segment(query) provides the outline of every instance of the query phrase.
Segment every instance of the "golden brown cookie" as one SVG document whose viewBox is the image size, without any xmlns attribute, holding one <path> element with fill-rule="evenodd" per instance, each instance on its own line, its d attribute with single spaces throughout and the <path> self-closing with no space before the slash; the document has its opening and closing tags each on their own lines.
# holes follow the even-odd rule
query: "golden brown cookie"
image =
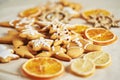
<svg viewBox="0 0 120 80">
<path fill-rule="evenodd" d="M 46 51 L 42 51 L 42 52 L 37 54 L 36 57 L 50 57 L 54 54 L 53 53 L 49 51 L 50 52 Z"/>
<path fill-rule="evenodd" d="M 27 46 L 21 46 L 17 48 L 14 48 L 15 53 L 19 55 L 21 57 L 29 58 L 33 58 L 34 57 L 30 51 L 28 50 Z"/>
<path fill-rule="evenodd" d="M 85 45 L 84 48 L 85 52 L 89 52 L 98 51 L 102 50 L 102 46 L 93 44 L 89 44 L 89 43 Z"/>
<path fill-rule="evenodd" d="M 70 61 L 72 58 L 66 54 L 64 53 L 57 53 L 59 54 L 55 54 L 54 57 L 61 60 L 66 61 Z"/>
<path fill-rule="evenodd" d="M 1 54 L 0 52 L 0 63 L 4 63 L 9 62 L 12 60 L 18 59 L 20 57 L 18 55 L 14 54 L 13 55 L 14 51 L 11 49 L 6 49 L 8 48 L 0 50 Z"/>
<path fill-rule="evenodd" d="M 54 54 L 53 56 L 58 59 L 65 61 L 70 61 L 71 59 L 71 57 L 66 54 L 65 55 L 66 49 L 63 48 L 59 46 L 54 46 L 53 45 L 52 50 Z"/>
<path fill-rule="evenodd" d="M 80 11 L 82 8 L 81 4 L 72 2 L 69 4 L 69 7 L 73 8 L 75 11 Z"/>
<path fill-rule="evenodd" d="M 15 28 L 16 30 L 20 31 L 24 29 L 26 25 L 31 25 L 32 26 L 35 22 L 35 18 L 29 18 L 26 17 L 22 18 L 17 18 L 10 21 L 9 24 Z"/>
<path fill-rule="evenodd" d="M 13 40 L 15 37 L 16 36 L 18 35 L 18 32 L 14 30 L 9 30 L 7 34 L 5 36 L 1 37 L 0 38 L 0 43 L 4 43 L 11 44 Z"/>
<path fill-rule="evenodd" d="M 63 41 L 61 40 L 57 40 L 57 38 L 54 42 L 54 46 L 60 46 L 58 45 L 62 44 Z"/>
<path fill-rule="evenodd" d="M 84 50 L 82 47 L 76 46 L 72 46 L 74 47 L 70 47 L 67 51 L 67 55 L 71 57 L 72 58 L 76 58 L 83 54 Z"/>
<path fill-rule="evenodd" d="M 49 11 L 48 11 L 41 16 L 40 19 L 43 21 L 52 22 L 53 20 L 57 20 L 63 22 L 64 23 L 68 23 L 69 18 L 68 14 L 64 11 L 57 9 L 58 10 L 54 9 L 53 9 Z"/>
<path fill-rule="evenodd" d="M 31 40 L 36 39 L 40 37 L 43 37 L 44 35 L 38 32 L 34 27 L 30 25 L 26 25 L 25 27 L 26 28 L 22 30 L 19 35 L 20 37 L 26 39 Z"/>
<path fill-rule="evenodd" d="M 42 37 L 38 38 L 40 39 L 36 39 L 29 42 L 27 46 L 28 46 L 28 48 L 34 51 L 46 50 L 50 51 L 48 50 L 51 50 L 51 46 L 53 42 L 54 41 L 50 39 L 46 39 Z"/>
<path fill-rule="evenodd" d="M 3 27 L 14 27 L 9 24 L 9 21 L 3 21 L 5 22 L 0 22 L 0 26 Z"/>
<path fill-rule="evenodd" d="M 20 46 L 24 45 L 25 42 L 26 41 L 18 36 L 16 36 L 12 41 L 13 47 L 16 48 L 20 47 Z"/>
<path fill-rule="evenodd" d="M 66 6 L 72 8 L 77 11 L 80 11 L 82 8 L 81 4 L 73 2 L 71 2 L 68 0 L 60 0 L 59 3 L 63 5 L 65 8 Z"/>
</svg>

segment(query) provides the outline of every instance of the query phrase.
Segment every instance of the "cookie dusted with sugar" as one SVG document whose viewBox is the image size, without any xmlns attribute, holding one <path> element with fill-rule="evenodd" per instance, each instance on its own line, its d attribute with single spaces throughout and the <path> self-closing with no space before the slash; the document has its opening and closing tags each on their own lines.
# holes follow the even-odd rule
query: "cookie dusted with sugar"
<svg viewBox="0 0 120 80">
<path fill-rule="evenodd" d="M 43 37 L 44 35 L 38 32 L 34 27 L 30 25 L 26 25 L 25 28 L 26 29 L 23 29 L 19 35 L 22 39 L 23 38 L 30 40 L 36 39 L 40 37 Z"/>
<path fill-rule="evenodd" d="M 6 63 L 11 61 L 12 60 L 18 59 L 20 57 L 18 55 L 14 54 L 13 55 L 14 51 L 11 49 L 7 49 L 7 47 L 3 45 L 0 45 L 0 63 Z"/>
<path fill-rule="evenodd" d="M 51 45 L 53 44 L 53 40 L 49 39 L 46 39 L 42 37 L 38 38 L 40 39 L 36 39 L 29 42 L 27 46 L 29 46 L 27 47 L 34 51 L 47 50 L 49 50 L 47 51 L 51 50 Z"/>
<path fill-rule="evenodd" d="M 10 21 L 9 22 L 10 26 L 13 26 L 16 30 L 20 31 L 24 29 L 25 27 L 25 25 L 33 25 L 35 22 L 35 18 L 26 18 L 28 17 L 20 18 L 19 17 Z"/>
</svg>

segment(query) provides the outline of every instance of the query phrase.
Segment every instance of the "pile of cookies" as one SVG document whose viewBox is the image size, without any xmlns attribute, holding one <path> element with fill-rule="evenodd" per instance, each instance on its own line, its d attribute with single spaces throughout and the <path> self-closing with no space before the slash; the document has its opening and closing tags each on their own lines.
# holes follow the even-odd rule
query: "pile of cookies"
<svg viewBox="0 0 120 80">
<path fill-rule="evenodd" d="M 91 27 L 87 27 L 80 33 L 75 31 L 75 29 L 80 25 L 78 24 L 68 24 L 69 21 L 74 18 L 80 18 L 81 14 L 80 11 L 82 7 L 81 5 L 77 3 L 71 2 L 64 0 L 59 0 L 58 2 L 54 2 L 54 3 L 49 2 L 43 6 L 38 6 L 31 8 L 27 9 L 23 11 L 18 14 L 18 18 L 15 19 L 10 21 L 0 22 L 0 26 L 3 27 L 8 27 L 13 29 L 9 30 L 7 34 L 2 37 L 0 37 L 0 43 L 3 44 L 12 44 L 13 46 L 13 50 L 11 51 L 12 50 L 3 49 L 4 50 L 2 53 L 4 54 L 0 54 L 0 62 L 8 62 L 11 60 L 21 58 L 26 58 L 45 57 L 52 57 L 56 58 L 60 60 L 66 61 L 70 61 L 75 58 L 81 57 L 82 58 L 89 52 L 100 51 L 102 50 L 102 46 L 94 44 L 93 41 L 89 40 L 90 39 L 85 38 L 84 33 L 85 30 Z M 93 22 L 86 18 L 85 13 L 81 15 L 85 18 L 88 23 Z M 77 29 L 81 29 L 83 28 L 79 28 Z M 92 16 L 87 15 L 90 17 Z M 100 24 L 99 28 L 101 26 Z M 8 51 L 7 53 L 6 50 Z"/>
<path fill-rule="evenodd" d="M 77 17 L 79 17 L 79 12 L 81 8 L 81 5 L 76 3 L 68 2 L 64 2 L 63 0 L 59 0 L 61 1 L 55 3 L 51 3 L 51 5 L 47 5 L 49 2 L 45 5 L 41 8 L 43 9 L 37 7 L 31 8 L 19 13 L 18 18 L 7 22 L 1 22 L 1 26 L 13 28 L 13 30 L 8 31 L 8 34 L 2 37 L 0 37 L 0 43 L 11 44 L 13 45 L 13 49 L 14 53 L 18 55 L 19 57 L 28 58 L 38 57 L 45 56 L 52 56 L 65 61 L 69 61 L 73 58 L 76 58 L 83 54 L 83 52 L 100 50 L 101 48 L 101 46 L 92 44 L 92 41 L 84 39 L 81 34 L 77 33 L 74 31 L 73 30 L 76 26 L 77 25 L 64 24 L 67 22 L 71 19 Z M 10 60 L 6 61 L 2 61 L 7 58 L 5 58 L 1 57 L 1 61 L 0 62 L 7 62 Z M 8 55 L 12 60 L 13 56 L 9 55 Z M 87 47 L 89 46 L 93 47 L 92 49 Z M 32 13 L 32 12 L 36 12 L 37 13 Z M 73 53 L 76 52 L 75 54 Z"/>
<path fill-rule="evenodd" d="M 11 44 L 13 45 L 13 49 L 15 53 L 15 54 L 19 55 L 19 57 L 31 58 L 35 57 L 50 56 L 48 57 L 53 56 L 57 58 L 62 60 L 69 61 L 73 58 L 76 58 L 83 54 L 83 52 L 99 50 L 101 49 L 101 46 L 92 44 L 92 41 L 87 40 L 83 38 L 81 34 L 75 32 L 71 29 L 75 28 L 76 25 L 65 24 L 57 20 L 56 19 L 51 22 L 47 22 L 39 21 L 35 20 L 35 18 L 30 18 L 24 17 L 26 18 L 21 18 L 11 21 L 10 22 L 10 26 L 13 26 L 14 28 L 14 30 L 12 30 L 8 31 L 8 34 L 0 38 L 0 43 L 4 43 Z M 92 49 L 88 48 L 88 46 L 94 47 Z M 75 54 L 73 53 L 76 52 Z"/>
</svg>

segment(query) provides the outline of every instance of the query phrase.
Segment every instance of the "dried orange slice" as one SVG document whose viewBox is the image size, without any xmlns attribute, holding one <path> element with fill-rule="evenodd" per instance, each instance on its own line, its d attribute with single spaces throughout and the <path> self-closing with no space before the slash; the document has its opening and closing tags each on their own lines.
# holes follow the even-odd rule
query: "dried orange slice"
<svg viewBox="0 0 120 80">
<path fill-rule="evenodd" d="M 103 46 L 111 44 L 117 40 L 117 36 L 112 32 L 109 30 L 107 30 L 103 28 L 90 28 L 86 30 L 85 33 L 86 38 L 87 38 L 92 41 L 95 42 L 93 43 L 99 45 Z"/>
<path fill-rule="evenodd" d="M 95 72 L 95 64 L 91 61 L 87 59 L 77 58 L 79 59 L 77 59 L 71 63 L 71 71 L 76 74 L 82 77 L 87 77 L 91 75 Z"/>
<path fill-rule="evenodd" d="M 96 66 L 96 68 L 104 68 L 111 64 L 111 57 L 108 53 L 101 51 L 97 51 L 93 52 L 90 52 L 84 56 L 84 59 L 88 59 L 92 61 L 93 61 Z"/>
<path fill-rule="evenodd" d="M 84 25 L 76 24 L 73 30 L 74 31 L 78 33 L 82 33 L 88 28 L 90 27 L 88 25 Z"/>
<path fill-rule="evenodd" d="M 101 14 L 105 16 L 111 15 L 112 14 L 108 11 L 104 9 L 91 9 L 93 10 L 88 10 L 83 12 L 82 15 L 83 18 L 87 20 L 91 19 L 90 18 L 90 16 L 95 16 Z"/>
<path fill-rule="evenodd" d="M 41 11 L 39 7 L 35 7 L 27 9 L 22 12 L 19 13 L 19 16 L 22 17 L 35 17 L 41 14 Z"/>
<path fill-rule="evenodd" d="M 35 78 L 40 78 L 38 79 L 44 78 L 44 79 L 56 77 L 63 73 L 64 71 L 64 67 L 62 63 L 58 60 L 53 58 L 47 57 L 38 57 L 40 58 L 35 58 L 29 59 L 24 65 L 23 63 L 22 69 L 25 74 L 30 77 Z"/>
</svg>

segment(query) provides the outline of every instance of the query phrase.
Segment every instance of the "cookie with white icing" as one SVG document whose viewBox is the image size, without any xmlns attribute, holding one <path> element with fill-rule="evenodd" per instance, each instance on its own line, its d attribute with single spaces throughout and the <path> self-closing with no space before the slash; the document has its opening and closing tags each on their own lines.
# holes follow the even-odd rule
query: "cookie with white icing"
<svg viewBox="0 0 120 80">
<path fill-rule="evenodd" d="M 80 17 L 80 13 L 72 8 L 70 7 L 64 7 L 63 10 L 65 12 L 69 15 L 70 19 L 75 18 L 79 18 Z"/>
<path fill-rule="evenodd" d="M 10 21 L 9 23 L 12 27 L 13 25 L 15 29 L 19 31 L 23 30 L 26 24 L 27 25 L 33 25 L 35 23 L 35 19 L 33 18 L 29 18 L 26 17 L 22 18 L 17 18 Z"/>
<path fill-rule="evenodd" d="M 80 11 L 82 9 L 82 5 L 78 3 L 74 2 L 71 2 L 67 0 L 60 0 L 59 3 L 63 5 L 65 8 L 66 6 L 71 8 L 76 11 Z"/>
<path fill-rule="evenodd" d="M 60 46 L 52 46 L 53 56 L 58 59 L 65 61 L 70 61 L 72 58 L 65 53 L 66 51 L 66 49 L 65 49 Z"/>
<path fill-rule="evenodd" d="M 20 37 L 26 39 L 31 40 L 36 39 L 40 37 L 44 37 L 44 35 L 36 30 L 33 26 L 29 25 L 27 25 L 26 24 L 25 29 L 21 30 L 21 31 L 19 35 Z"/>
<path fill-rule="evenodd" d="M 12 60 L 20 58 L 19 57 L 19 56 L 15 54 L 12 54 L 15 52 L 11 49 L 7 49 L 5 46 L 1 46 L 2 48 L 0 51 L 0 63 L 4 63 L 9 62 Z"/>
<path fill-rule="evenodd" d="M 42 37 L 38 38 L 40 39 L 31 40 L 28 44 L 28 46 L 31 50 L 36 51 L 45 50 L 49 50 L 47 51 L 51 50 L 51 45 L 53 44 L 53 40 L 49 39 L 46 39 Z"/>
<path fill-rule="evenodd" d="M 43 51 L 39 53 L 35 56 L 38 57 L 50 57 L 54 54 L 52 52 L 48 51 Z"/>
<path fill-rule="evenodd" d="M 50 9 L 52 10 L 48 11 L 41 16 L 40 19 L 43 21 L 51 22 L 56 19 L 61 22 L 66 23 L 68 23 L 69 19 L 69 17 L 67 13 L 61 10 L 56 9 L 58 10 L 54 10 Z"/>
</svg>

